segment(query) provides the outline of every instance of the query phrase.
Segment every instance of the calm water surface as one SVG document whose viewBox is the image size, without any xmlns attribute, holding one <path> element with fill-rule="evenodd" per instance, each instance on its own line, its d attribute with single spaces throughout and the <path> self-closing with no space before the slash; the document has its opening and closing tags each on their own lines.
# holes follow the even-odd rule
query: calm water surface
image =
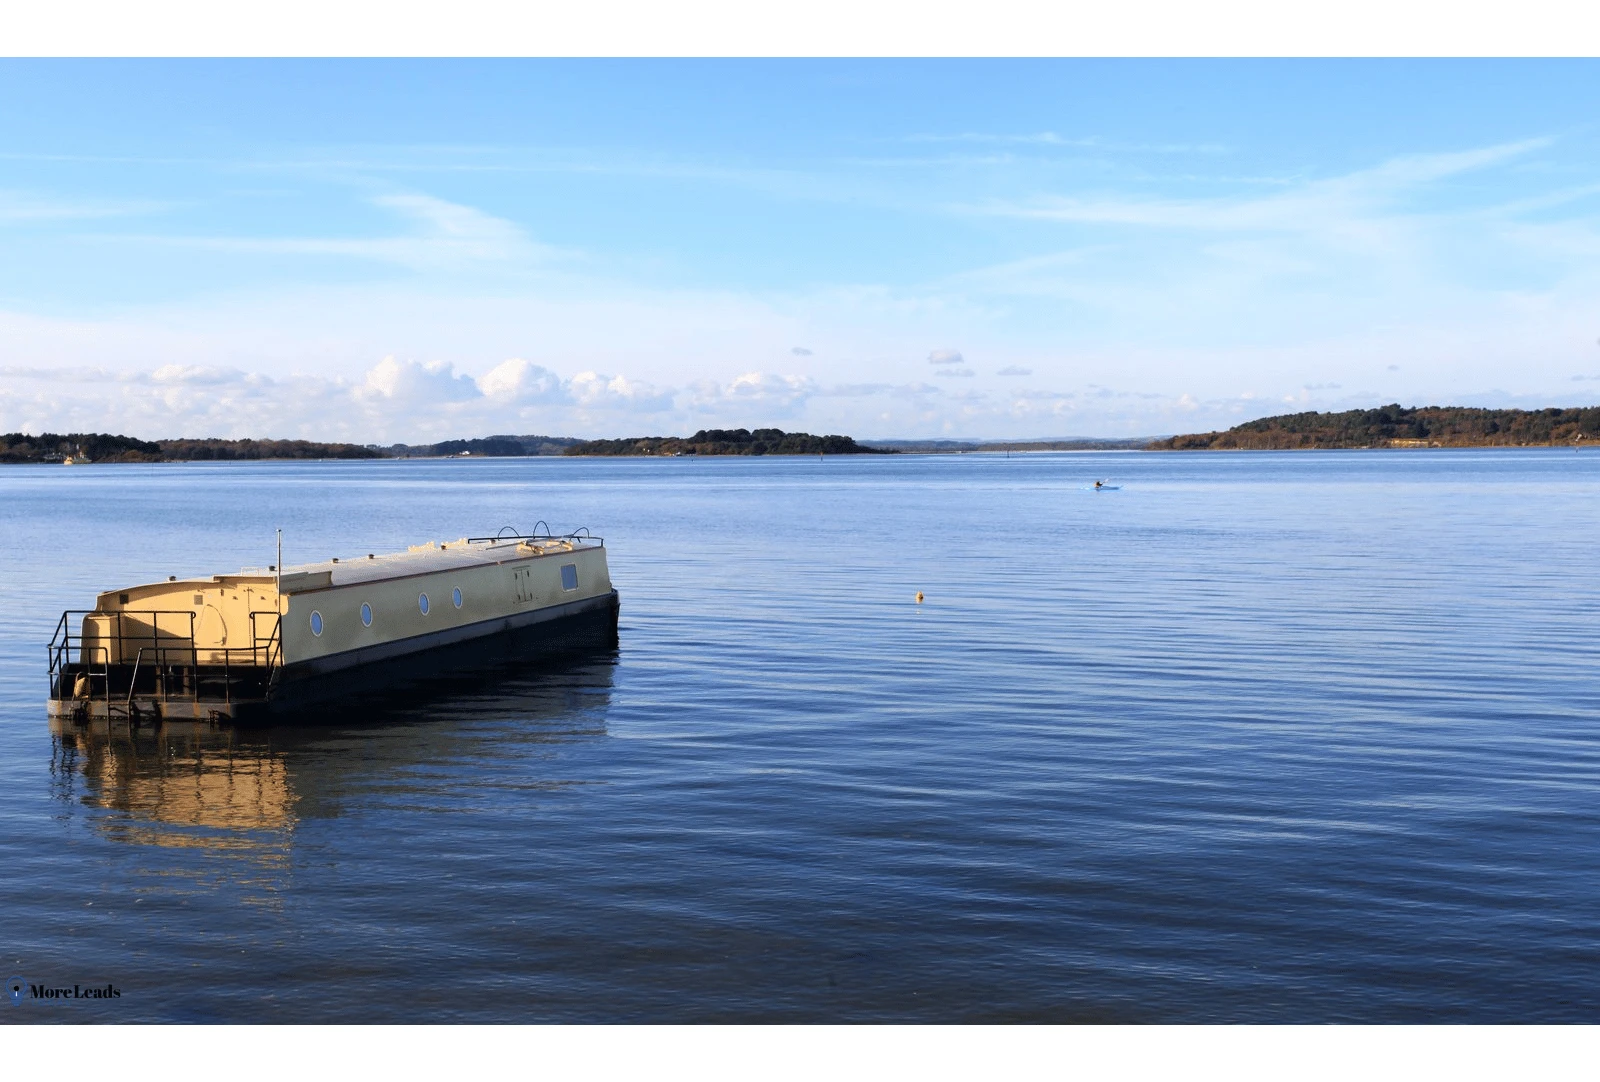
<svg viewBox="0 0 1600 1082">
<path fill-rule="evenodd" d="M 3 1020 L 1596 1021 L 1600 1012 L 1600 453 L 1521 451 L 1279 454 L 1138 454 L 719 460 L 544 460 L 0 468 L 0 967 L 39 983 L 119 986 L 117 1002 L 0 1005 Z M 619 652 L 377 701 L 331 725 L 62 741 L 47 728 L 43 647 L 61 611 L 116 585 L 269 563 L 279 524 L 291 564 L 538 521 L 605 535 L 623 606 Z M 1084 487 L 1106 474 L 1125 487 L 1109 494 Z"/>
</svg>

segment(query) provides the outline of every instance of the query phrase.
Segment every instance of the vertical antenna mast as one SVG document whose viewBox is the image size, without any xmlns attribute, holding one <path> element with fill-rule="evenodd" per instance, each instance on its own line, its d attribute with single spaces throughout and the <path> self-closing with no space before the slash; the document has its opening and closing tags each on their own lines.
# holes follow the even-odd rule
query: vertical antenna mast
<svg viewBox="0 0 1600 1082">
<path fill-rule="evenodd" d="M 276 587 L 278 594 L 278 610 L 281 615 L 283 607 L 281 587 L 282 571 L 282 528 L 277 528 L 277 561 L 275 565 L 276 579 Z"/>
</svg>

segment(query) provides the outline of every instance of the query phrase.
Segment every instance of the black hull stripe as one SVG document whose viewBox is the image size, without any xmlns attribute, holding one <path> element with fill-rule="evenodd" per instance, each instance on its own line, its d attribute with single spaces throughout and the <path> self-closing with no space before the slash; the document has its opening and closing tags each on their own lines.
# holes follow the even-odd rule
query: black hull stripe
<svg viewBox="0 0 1600 1082">
<path fill-rule="evenodd" d="M 346 651 L 285 665 L 281 680 L 286 683 L 309 678 L 505 632 L 510 632 L 553 621 L 616 607 L 620 603 L 615 589 L 606 594 L 522 613 L 513 614 Z"/>
</svg>

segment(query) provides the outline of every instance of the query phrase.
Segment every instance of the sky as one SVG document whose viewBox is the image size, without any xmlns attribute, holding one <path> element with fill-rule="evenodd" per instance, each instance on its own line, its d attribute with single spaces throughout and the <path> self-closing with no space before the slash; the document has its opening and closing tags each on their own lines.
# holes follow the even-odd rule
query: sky
<svg viewBox="0 0 1600 1082">
<path fill-rule="evenodd" d="M 0 430 L 412 442 L 503 433 L 619 437 L 758 425 L 869 438 L 1024 438 L 1162 435 L 1213 429 L 1276 413 L 1385 405 L 1573 406 L 1600 402 L 1600 63 L 1545 61 L 0 61 Z"/>
</svg>

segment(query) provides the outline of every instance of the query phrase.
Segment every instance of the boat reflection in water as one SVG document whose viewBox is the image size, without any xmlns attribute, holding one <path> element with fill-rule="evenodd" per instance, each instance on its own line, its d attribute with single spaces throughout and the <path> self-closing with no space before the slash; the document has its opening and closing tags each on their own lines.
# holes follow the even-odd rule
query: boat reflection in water
<svg viewBox="0 0 1600 1082">
<path fill-rule="evenodd" d="M 559 788 L 571 784 L 540 770 L 555 745 L 604 736 L 616 655 L 610 650 L 517 669 L 483 670 L 330 707 L 270 728 L 237 728 L 225 722 L 169 721 L 139 727 L 124 720 L 81 722 L 52 718 L 58 797 L 89 811 L 100 834 L 118 842 L 211 852 L 243 859 L 239 880 L 255 880 L 270 896 L 283 887 L 296 835 L 309 821 L 336 818 L 348 804 L 369 802 L 377 790 L 390 797 L 414 785 L 412 808 L 441 802 L 438 770 L 459 777 L 514 772 L 515 790 Z M 221 871 L 214 863 L 203 870 L 206 879 Z"/>
</svg>

